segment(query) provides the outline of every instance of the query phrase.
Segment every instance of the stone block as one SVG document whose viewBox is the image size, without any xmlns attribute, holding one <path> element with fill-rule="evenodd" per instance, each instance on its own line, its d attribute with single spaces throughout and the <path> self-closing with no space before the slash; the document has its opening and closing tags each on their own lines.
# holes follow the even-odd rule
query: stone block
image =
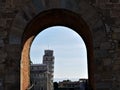
<svg viewBox="0 0 120 90">
<path fill-rule="evenodd" d="M 16 27 L 18 26 L 15 27 L 14 25 L 11 29 L 11 33 L 19 37 L 21 37 L 24 31 L 20 26 Z"/>
<path fill-rule="evenodd" d="M 89 12 L 88 11 L 85 11 L 86 12 L 86 14 L 83 14 L 83 16 L 86 22 L 88 22 L 88 25 L 92 28 L 94 27 L 94 25 L 99 21 L 97 20 L 98 19 L 98 15 L 97 14 L 96 15 L 94 10 Z M 88 14 L 90 15 L 88 16 Z M 94 13 L 94 14 L 93 13 Z M 95 15 L 94 14 L 95 14 Z"/>
<path fill-rule="evenodd" d="M 120 40 L 120 33 L 113 33 L 112 36 L 112 38 L 116 40 Z"/>
<path fill-rule="evenodd" d="M 81 1 L 78 0 L 78 2 L 74 3 L 73 4 L 74 4 L 73 11 L 76 10 L 75 12 L 76 12 L 80 13 L 82 17 L 86 20 L 90 19 L 91 16 L 91 19 L 96 21 L 98 15 L 96 15 L 96 12 L 93 7 L 89 6 L 89 4 L 88 3 L 84 3 L 86 2 L 81 0 Z M 72 7 L 69 5 L 68 9 L 69 9 Z M 72 0 L 71 1 L 71 5 L 72 3 L 72 2 L 75 2 Z M 68 4 L 66 1 L 66 6 Z M 94 16 L 94 20 L 93 18 Z M 64 1 L 65 0 L 63 0 L 63 1 Z M 68 1 L 69 3 L 69 0 Z M 78 7 L 78 8 L 77 9 L 77 7 Z M 90 10 L 89 11 L 89 9 L 90 9 Z M 89 14 L 89 15 L 88 16 L 88 14 Z"/>
<path fill-rule="evenodd" d="M 103 9 L 102 12 L 102 14 L 106 17 L 110 17 L 110 9 Z M 108 6 L 107 5 L 107 7 L 108 7 Z M 110 6 L 109 5 L 109 7 L 110 7 Z M 112 7 L 112 6 L 111 5 L 111 7 Z"/>
<path fill-rule="evenodd" d="M 0 38 L 3 39 L 1 38 L 6 38 L 7 33 L 8 32 L 4 30 L 0 30 Z"/>
<path fill-rule="evenodd" d="M 0 47 L 3 47 L 4 45 L 4 43 L 2 39 L 0 37 Z"/>
<path fill-rule="evenodd" d="M 94 55 L 95 53 L 95 57 L 98 58 L 99 57 L 100 58 L 104 57 L 108 57 L 109 55 L 107 50 L 101 49 L 103 50 L 95 50 Z"/>
<path fill-rule="evenodd" d="M 103 73 L 102 76 L 103 76 L 102 81 L 108 82 L 113 80 L 113 77 L 111 73 L 110 72 L 108 73 Z"/>
<path fill-rule="evenodd" d="M 105 3 L 101 2 L 95 2 L 97 3 L 96 6 L 102 9 L 105 9 L 106 7 Z"/>
<path fill-rule="evenodd" d="M 69 8 L 67 9 L 72 8 L 72 10 L 76 10 L 77 9 L 77 5 L 78 7 L 80 3 L 81 5 L 81 3 L 85 5 L 87 7 L 84 7 L 86 10 L 88 6 L 83 2 L 76 0 L 75 2 L 72 0 L 66 0 L 65 4 L 66 3 L 68 3 L 64 5 L 66 5 L 65 8 Z"/>
<path fill-rule="evenodd" d="M 99 82 L 101 79 L 101 75 L 100 74 L 96 74 L 95 73 L 94 78 L 96 78 L 96 82 Z"/>
<path fill-rule="evenodd" d="M 120 17 L 120 9 L 112 9 L 110 12 L 110 16 L 113 17 Z"/>
<path fill-rule="evenodd" d="M 23 9 L 24 14 L 28 19 L 29 22 L 33 17 L 32 13 L 30 12 L 32 12 L 30 8 L 27 6 L 26 5 Z"/>
<path fill-rule="evenodd" d="M 120 28 L 118 27 L 113 27 L 111 28 L 114 33 L 120 33 Z"/>
<path fill-rule="evenodd" d="M 120 57 L 114 60 L 114 65 L 120 65 Z"/>
<path fill-rule="evenodd" d="M 5 69 L 5 65 L 0 63 L 0 75 L 2 73 L 3 74 L 5 70 L 3 69 Z"/>
<path fill-rule="evenodd" d="M 116 50 L 114 54 L 114 59 L 120 59 L 120 49 L 119 48 L 117 49 Z"/>
<path fill-rule="evenodd" d="M 23 16 L 22 17 L 22 13 L 21 13 L 17 15 L 15 19 L 17 19 L 13 22 L 13 26 L 16 28 L 20 29 L 24 29 L 27 23 L 27 22 Z"/>
<path fill-rule="evenodd" d="M 0 58 L 3 58 L 1 57 L 6 58 L 7 57 L 7 53 L 5 51 L 1 50 L 0 51 Z"/>
<path fill-rule="evenodd" d="M 115 52 L 115 50 L 114 49 L 110 49 L 107 51 L 111 54 L 114 54 Z M 109 55 L 109 57 L 110 57 L 110 56 Z"/>
<path fill-rule="evenodd" d="M 6 28 L 5 26 L 6 29 L 10 28 L 13 22 L 13 19 L 11 18 L 7 18 L 6 21 Z"/>
<path fill-rule="evenodd" d="M 4 48 L 8 49 L 6 51 L 9 53 L 18 53 L 20 50 L 20 45 L 18 44 L 14 44 L 16 45 L 12 44 L 10 45 L 9 45 Z M 14 48 L 14 49 L 13 50 L 13 48 Z"/>
<path fill-rule="evenodd" d="M 99 4 L 103 3 L 104 4 L 108 2 L 110 0 L 96 0 L 97 4 Z"/>
<path fill-rule="evenodd" d="M 107 83 L 103 82 L 100 82 L 96 84 L 97 89 L 95 90 L 110 90 L 107 88 L 111 88 L 112 87 L 112 83 L 111 82 Z"/>
<path fill-rule="evenodd" d="M 114 65 L 112 71 L 113 69 L 116 73 L 116 71 L 120 71 L 120 65 L 119 64 L 115 65 L 117 64 Z"/>
<path fill-rule="evenodd" d="M 111 72 L 112 68 L 112 65 L 103 65 L 102 72 L 100 73 L 107 73 Z"/>
<path fill-rule="evenodd" d="M 4 18 L 0 18 L 0 22 L 3 22 L 1 23 L 0 23 L 0 27 L 5 27 L 6 25 L 6 19 Z"/>
<path fill-rule="evenodd" d="M 114 18 L 114 26 L 115 26 L 119 27 L 120 25 L 120 18 L 118 17 L 119 18 Z"/>
<path fill-rule="evenodd" d="M 108 66 L 112 64 L 112 60 L 110 58 L 107 58 L 103 59 L 103 64 L 106 66 Z"/>
<path fill-rule="evenodd" d="M 5 76 L 6 82 L 7 83 L 12 83 L 16 82 L 16 79 L 14 74 L 8 74 Z"/>
<path fill-rule="evenodd" d="M 14 0 L 6 0 L 5 8 L 10 9 L 11 9 L 15 8 L 15 4 L 14 3 L 13 4 Z M 18 1 L 19 1 L 20 0 L 18 0 Z"/>
<path fill-rule="evenodd" d="M 14 36 L 10 36 L 9 39 L 9 44 L 21 44 L 21 37 Z"/>
<path fill-rule="evenodd" d="M 98 42 L 97 40 L 93 42 L 93 45 L 95 49 L 99 49 L 100 47 L 100 42 Z"/>
<path fill-rule="evenodd" d="M 103 42 L 100 44 L 100 48 L 103 49 L 111 49 L 111 43 L 109 42 Z"/>
<path fill-rule="evenodd" d="M 2 63 L 6 60 L 7 54 L 7 53 L 1 50 L 0 53 L 0 63 Z"/>
<path fill-rule="evenodd" d="M 107 3 L 105 4 L 106 8 L 104 8 L 110 11 L 110 9 L 114 8 L 114 4 L 112 3 Z M 104 9 L 103 10 L 104 12 Z M 110 14 L 110 13 L 109 12 L 109 14 Z"/>
<path fill-rule="evenodd" d="M 9 37 L 9 44 L 20 44 L 21 42 L 22 35 L 23 31 L 24 30 L 19 27 L 12 27 Z"/>
<path fill-rule="evenodd" d="M 112 16 L 107 17 L 109 16 L 104 16 L 104 23 L 108 24 L 109 26 L 114 25 L 115 25 L 115 18 L 117 17 L 110 17 Z"/>
<path fill-rule="evenodd" d="M 94 32 L 93 37 L 95 42 L 101 42 L 106 40 L 105 31 L 101 31 L 101 29 L 97 28 L 96 27 L 96 32 Z"/>
<path fill-rule="evenodd" d="M 96 3 L 96 0 L 90 0 L 91 3 Z"/>
<path fill-rule="evenodd" d="M 120 49 L 120 41 L 118 41 L 117 47 L 119 51 Z M 120 50 L 119 52 L 120 55 Z"/>
<path fill-rule="evenodd" d="M 98 57 L 95 61 L 96 64 L 98 65 L 102 65 L 103 63 L 102 59 L 100 57 L 98 60 Z"/>
<path fill-rule="evenodd" d="M 119 3 L 119 0 L 111 0 L 108 2 L 115 3 Z"/>
<path fill-rule="evenodd" d="M 114 3 L 113 6 L 114 4 L 114 9 L 120 9 L 120 3 Z"/>
<path fill-rule="evenodd" d="M 9 11 L 9 9 L 7 13 L 7 11 L 3 13 L 2 14 L 2 18 L 14 18 L 15 17 L 15 13 L 12 12 L 14 11 Z"/>
</svg>

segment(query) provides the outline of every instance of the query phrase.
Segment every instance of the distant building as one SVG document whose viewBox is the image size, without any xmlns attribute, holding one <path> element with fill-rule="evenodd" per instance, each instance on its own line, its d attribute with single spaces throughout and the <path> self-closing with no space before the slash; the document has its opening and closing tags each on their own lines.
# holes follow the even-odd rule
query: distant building
<svg viewBox="0 0 120 90">
<path fill-rule="evenodd" d="M 69 80 L 65 80 L 61 82 L 59 82 L 59 88 L 62 88 L 72 90 L 70 89 L 80 90 L 80 82 L 78 81 L 74 81 L 74 82 Z"/>
<path fill-rule="evenodd" d="M 32 90 L 53 90 L 53 82 L 54 68 L 54 61 L 53 50 L 45 50 L 45 53 L 43 57 L 43 64 L 31 64 L 31 84 L 33 85 Z"/>
<path fill-rule="evenodd" d="M 49 90 L 47 89 L 49 86 L 49 73 L 47 67 L 47 65 L 43 64 L 35 64 L 31 65 L 31 81 L 33 85 L 33 90 Z"/>
<path fill-rule="evenodd" d="M 80 85 L 80 90 L 88 90 L 88 86 L 89 88 L 88 83 L 88 79 L 79 79 Z"/>
<path fill-rule="evenodd" d="M 88 80 L 86 79 L 81 79 L 77 81 L 66 80 L 62 80 L 64 81 L 58 83 L 58 87 L 56 89 L 56 86 L 54 90 L 88 90 L 87 86 L 88 88 L 88 82 L 87 84 Z"/>
</svg>

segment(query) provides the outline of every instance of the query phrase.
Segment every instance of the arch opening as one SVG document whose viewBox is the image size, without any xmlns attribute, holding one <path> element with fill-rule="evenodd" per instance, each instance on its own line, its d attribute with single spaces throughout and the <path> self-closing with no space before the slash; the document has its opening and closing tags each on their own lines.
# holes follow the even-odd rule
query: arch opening
<svg viewBox="0 0 120 90">
<path fill-rule="evenodd" d="M 87 88 L 88 83 L 87 82 L 88 81 L 87 58 L 86 47 L 84 42 L 80 36 L 73 30 L 67 27 L 63 26 L 52 26 L 54 27 L 49 27 L 39 33 L 34 39 L 31 45 L 30 52 L 30 59 L 31 63 L 30 68 L 30 73 L 31 79 L 30 77 L 31 85 L 35 84 L 34 85 L 33 88 L 36 90 L 37 88 L 41 88 L 45 89 L 50 88 L 47 90 L 53 90 L 53 87 L 55 90 L 53 83 L 55 83 L 59 84 L 57 88 L 63 88 L 67 86 L 64 86 L 60 87 L 61 82 L 68 81 L 68 83 L 75 84 L 73 83 L 78 82 L 77 84 L 72 86 L 72 88 L 83 88 L 79 86 L 83 84 L 81 83 L 85 83 L 85 86 L 82 87 L 86 88 L 85 87 Z M 51 56 L 47 56 L 45 53 L 47 51 L 53 51 L 53 55 Z M 47 59 L 45 58 L 52 58 L 50 57 L 54 57 L 54 59 L 45 60 Z M 54 77 L 50 77 L 51 73 L 53 76 Z M 50 71 L 50 69 L 53 71 L 53 72 Z M 50 73 L 45 73 L 45 72 L 49 72 Z M 51 87 L 50 84 L 50 83 L 52 83 Z M 87 83 L 83 82 L 83 81 L 87 81 L 85 82 Z M 44 73 L 43 71 L 44 69 Z M 68 86 L 67 88 L 69 88 Z M 44 54 L 43 52 L 44 51 Z M 54 64 L 51 64 L 52 63 Z M 47 67 L 49 68 L 46 68 Z M 47 86 L 48 85 L 50 86 Z"/>
<path fill-rule="evenodd" d="M 25 30 L 23 37 L 23 49 L 22 53 L 21 68 L 21 88 L 23 88 L 22 90 L 24 90 L 24 88 L 27 88 L 28 88 L 28 87 L 30 83 L 29 84 L 30 76 L 29 78 L 30 72 L 29 73 L 30 67 L 30 61 L 29 63 L 30 57 L 29 58 L 30 47 L 32 42 L 36 35 L 42 30 L 48 27 L 53 26 L 57 26 L 57 25 L 61 26 L 65 26 L 70 28 L 76 31 L 83 39 L 86 45 L 87 50 L 88 64 L 89 81 L 90 87 L 94 90 L 95 90 L 94 83 L 94 75 L 93 73 L 94 71 L 92 63 L 93 59 L 94 59 L 93 54 L 93 49 L 92 36 L 88 26 L 87 25 L 84 21 L 80 16 L 80 15 L 77 14 L 73 12 L 67 10 L 59 9 L 51 9 L 53 10 L 49 10 L 41 13 L 32 20 L 28 25 Z M 26 81 L 28 82 L 25 86 L 24 82 Z M 29 72 L 24 72 L 27 70 Z M 28 78 L 25 78 L 26 77 Z"/>
<path fill-rule="evenodd" d="M 80 78 L 84 78 L 88 79 L 87 61 L 87 57 L 86 46 L 83 40 L 80 35 L 73 30 L 67 27 L 63 26 L 54 26 L 46 29 L 39 33 L 34 39 L 31 45 L 30 52 L 30 59 L 33 65 L 34 64 L 43 64 L 43 60 L 44 50 L 49 50 L 49 49 L 54 51 L 54 58 L 55 56 L 54 65 L 54 81 L 64 80 L 65 79 L 76 80 L 76 81 L 80 79 Z M 63 67 L 65 68 L 62 68 Z"/>
</svg>

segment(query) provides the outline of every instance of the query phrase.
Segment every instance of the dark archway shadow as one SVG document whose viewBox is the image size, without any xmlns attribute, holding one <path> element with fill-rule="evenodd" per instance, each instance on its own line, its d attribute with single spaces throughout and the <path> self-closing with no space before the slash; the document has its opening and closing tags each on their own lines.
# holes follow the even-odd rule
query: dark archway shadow
<svg viewBox="0 0 120 90">
<path fill-rule="evenodd" d="M 22 43 L 23 46 L 22 51 L 21 68 L 21 90 L 24 90 L 29 87 L 30 81 L 30 76 L 29 78 L 30 72 L 30 60 L 29 53 L 31 44 L 33 40 L 36 36 L 39 33 L 44 29 L 53 26 L 65 26 L 70 28 L 76 31 L 83 39 L 86 45 L 87 51 L 88 67 L 88 71 L 89 85 L 92 90 L 95 90 L 94 81 L 94 66 L 93 62 L 94 58 L 93 49 L 93 44 L 92 35 L 88 26 L 85 21 L 81 18 L 79 14 L 74 13 L 74 12 L 63 9 L 51 9 L 53 10 L 48 10 L 43 12 L 38 15 L 33 19 L 31 21 L 27 26 L 25 29 L 23 36 Z"/>
</svg>

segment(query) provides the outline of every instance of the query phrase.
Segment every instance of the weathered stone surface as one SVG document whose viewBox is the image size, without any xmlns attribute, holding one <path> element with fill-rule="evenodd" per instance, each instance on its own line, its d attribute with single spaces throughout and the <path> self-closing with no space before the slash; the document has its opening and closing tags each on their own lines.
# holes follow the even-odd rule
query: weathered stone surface
<svg viewBox="0 0 120 90">
<path fill-rule="evenodd" d="M 120 10 L 116 9 L 112 9 L 110 13 L 110 16 L 113 17 L 119 17 L 120 15 Z"/>
<path fill-rule="evenodd" d="M 120 33 L 120 28 L 118 27 L 112 27 L 113 32 L 118 33 Z"/>
<path fill-rule="evenodd" d="M 0 77 L 3 77 L 5 70 L 4 71 L 5 65 L 0 63 Z"/>
<path fill-rule="evenodd" d="M 0 58 L 2 59 L 7 57 L 7 53 L 3 50 L 0 50 Z"/>
<path fill-rule="evenodd" d="M 27 22 L 24 18 L 24 16 L 23 18 L 21 14 L 18 14 L 16 17 L 17 20 L 13 22 L 14 27 L 11 29 L 17 28 L 18 29 L 24 29 L 27 23 Z M 21 30 L 21 31 L 22 31 L 23 30 Z"/>
<path fill-rule="evenodd" d="M 0 25 L 0 27 L 4 27 L 6 24 L 6 19 L 4 18 L 0 18 L 0 22 L 2 22 Z"/>
<path fill-rule="evenodd" d="M 103 49 L 98 49 L 100 50 L 95 50 L 95 57 L 100 57 L 98 58 L 102 57 L 100 58 L 104 57 L 108 57 L 109 55 L 108 51 Z"/>
<path fill-rule="evenodd" d="M 110 0 L 111 3 L 119 3 L 119 0 Z"/>
<path fill-rule="evenodd" d="M 116 33 L 113 33 L 112 36 L 113 39 L 120 40 L 120 32 Z"/>
<path fill-rule="evenodd" d="M 1 57 L 0 62 L 0 73 L 0 80 L 4 81 L 6 84 L 5 90 L 10 90 L 14 87 L 15 90 L 20 90 L 18 89 L 19 85 L 20 65 L 21 49 L 22 45 L 21 44 L 22 36 L 25 28 L 30 21 L 31 20 L 41 12 L 46 11 L 44 10 L 49 10 L 57 8 L 66 9 L 74 12 L 80 15 L 90 28 L 92 34 L 94 47 L 93 49 L 94 53 L 94 57 L 95 61 L 94 60 L 93 64 L 96 68 L 95 69 L 95 79 L 96 85 L 95 83 L 96 90 L 120 90 L 120 61 L 120 29 L 120 5 L 119 0 L 31 0 L 33 1 L 27 0 L 1 0 L 0 3 L 0 59 Z M 16 73 L 13 73 L 15 69 Z M 5 60 L 7 62 L 3 63 Z M 6 67 L 6 71 L 4 70 Z"/>
<path fill-rule="evenodd" d="M 97 90 L 110 90 L 112 86 L 111 87 L 112 84 L 110 82 L 106 83 L 103 81 L 104 82 L 100 82 L 96 84 Z"/>
<path fill-rule="evenodd" d="M 114 17 L 112 18 L 114 23 L 113 22 L 113 26 L 118 27 L 119 27 L 120 23 L 119 19 L 120 21 L 120 18 Z"/>
<path fill-rule="evenodd" d="M 112 46 L 110 42 L 104 42 L 100 44 L 100 48 L 103 49 L 108 49 L 112 48 Z"/>
<path fill-rule="evenodd" d="M 7 33 L 5 30 L 1 30 L 0 37 L 2 39 L 6 37 Z"/>
<path fill-rule="evenodd" d="M 105 66 L 108 66 L 112 64 L 112 60 L 109 58 L 105 58 L 103 61 Z"/>
<path fill-rule="evenodd" d="M 0 47 L 3 47 L 4 45 L 4 43 L 2 39 L 0 39 Z"/>
</svg>

